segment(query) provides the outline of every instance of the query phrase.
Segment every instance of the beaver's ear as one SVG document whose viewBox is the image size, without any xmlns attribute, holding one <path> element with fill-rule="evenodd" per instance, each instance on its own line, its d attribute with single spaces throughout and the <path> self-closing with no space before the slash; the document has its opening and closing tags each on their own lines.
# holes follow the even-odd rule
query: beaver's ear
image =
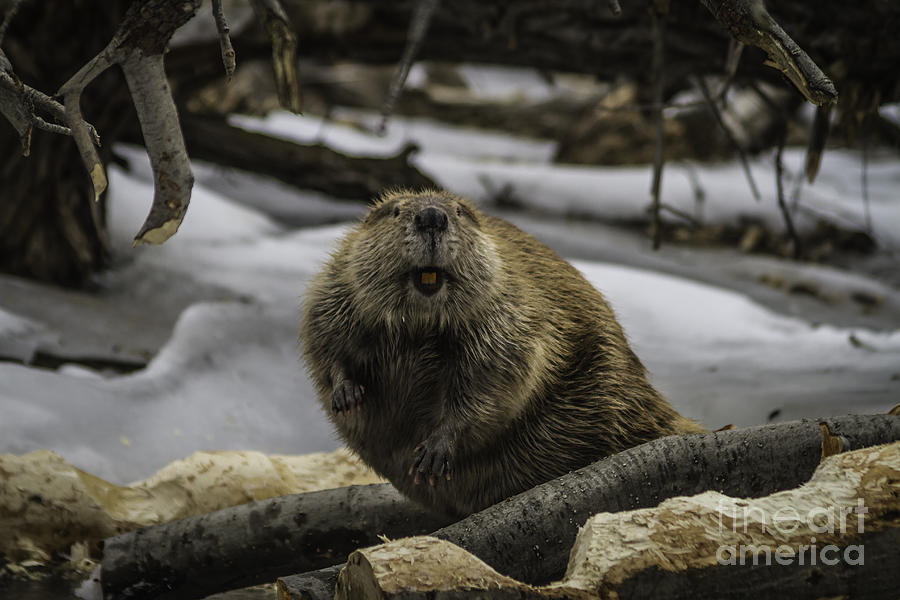
<svg viewBox="0 0 900 600">
<path fill-rule="evenodd" d="M 461 201 L 456 201 L 456 213 L 458 217 L 463 217 L 467 218 L 476 224 L 479 224 L 479 220 L 477 212 L 471 204 Z"/>
</svg>

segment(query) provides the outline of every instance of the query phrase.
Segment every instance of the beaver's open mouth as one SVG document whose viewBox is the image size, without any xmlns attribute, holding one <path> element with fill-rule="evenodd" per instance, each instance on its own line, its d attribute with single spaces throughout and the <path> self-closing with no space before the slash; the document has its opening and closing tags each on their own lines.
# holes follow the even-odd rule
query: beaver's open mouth
<svg viewBox="0 0 900 600">
<path fill-rule="evenodd" d="M 444 271 L 436 267 L 427 266 L 419 269 L 414 269 L 411 273 L 411 279 L 416 289 L 425 296 L 433 295 L 443 287 L 446 277 Z"/>
</svg>

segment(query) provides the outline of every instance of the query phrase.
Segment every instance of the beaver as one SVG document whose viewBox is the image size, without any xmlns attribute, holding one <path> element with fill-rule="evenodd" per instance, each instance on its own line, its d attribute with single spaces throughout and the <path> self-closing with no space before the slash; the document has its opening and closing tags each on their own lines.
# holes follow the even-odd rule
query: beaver
<svg viewBox="0 0 900 600">
<path fill-rule="evenodd" d="M 702 431 L 699 425 L 677 413 L 648 381 L 645 368 L 632 350 L 609 305 L 576 269 L 535 238 L 502 219 L 486 215 L 467 200 L 445 191 L 392 191 L 377 199 L 362 222 L 349 231 L 318 275 L 310 282 L 304 303 L 301 336 L 306 362 L 322 403 L 343 439 L 367 464 L 412 499 L 445 514 L 463 516 L 611 454 L 662 436 Z"/>
</svg>

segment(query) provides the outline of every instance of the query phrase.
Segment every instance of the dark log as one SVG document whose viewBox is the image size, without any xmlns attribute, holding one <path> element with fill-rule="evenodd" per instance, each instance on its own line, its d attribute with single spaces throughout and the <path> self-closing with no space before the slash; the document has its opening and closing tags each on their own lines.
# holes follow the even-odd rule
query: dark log
<svg viewBox="0 0 900 600">
<path fill-rule="evenodd" d="M 415 146 L 409 146 L 395 156 L 381 158 L 347 156 L 320 144 L 305 145 L 231 126 L 221 119 L 185 116 L 181 121 L 190 157 L 273 177 L 299 188 L 317 190 L 339 199 L 370 200 L 388 188 L 397 187 L 418 188 L 439 186 L 409 163 L 408 159 Z"/>
<path fill-rule="evenodd" d="M 387 483 L 326 490 L 260 501 L 120 535 L 104 542 L 101 575 L 104 600 L 148 598 L 197 598 L 221 591 L 271 581 L 283 574 L 314 569 L 343 560 L 350 552 L 359 547 L 379 543 L 379 535 L 399 537 L 429 532 L 448 523 L 447 517 L 436 516 L 409 502 Z"/>
<path fill-rule="evenodd" d="M 900 418 L 888 415 L 850 416 L 819 420 L 805 420 L 765 426 L 659 439 L 620 453 L 532 489 L 431 534 L 458 545 L 482 559 L 500 573 L 530 584 L 543 584 L 562 576 L 578 529 L 592 514 L 651 507 L 668 498 L 714 490 L 734 497 L 756 497 L 799 486 L 810 478 L 821 460 L 825 441 L 833 442 L 838 435 L 844 451 L 900 440 Z M 334 566 L 323 572 L 280 578 L 277 589 L 292 592 L 282 600 L 331 598 L 336 580 L 326 579 L 340 570 Z M 824 435 L 819 422 L 825 423 L 832 435 Z M 327 582 L 325 595 L 321 594 L 323 578 Z"/>
</svg>

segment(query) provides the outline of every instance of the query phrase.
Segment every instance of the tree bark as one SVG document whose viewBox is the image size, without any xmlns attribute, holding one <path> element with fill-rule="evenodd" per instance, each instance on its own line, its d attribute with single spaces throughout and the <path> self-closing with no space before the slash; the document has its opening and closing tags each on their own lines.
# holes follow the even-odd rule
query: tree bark
<svg viewBox="0 0 900 600">
<path fill-rule="evenodd" d="M 544 584 L 562 576 L 578 529 L 592 514 L 651 507 L 668 498 L 713 490 L 734 497 L 756 497 L 795 487 L 809 480 L 829 446 L 839 438 L 842 449 L 856 449 L 900 440 L 900 417 L 875 415 L 838 417 L 823 420 L 827 431 L 815 421 L 804 421 L 655 440 L 607 458 L 497 504 L 431 534 L 456 544 L 480 558 L 501 574 L 531 584 Z M 280 578 L 279 589 L 289 593 L 283 600 L 332 598 L 330 594 L 316 595 L 320 589 L 333 590 L 339 568 L 333 565 L 323 572 Z"/>
<path fill-rule="evenodd" d="M 0 271 L 68 286 L 83 286 L 94 272 L 106 264 L 104 200 L 95 203 L 90 181 L 72 138 L 37 130 L 33 132 L 29 156 L 23 156 L 18 134 L 4 119 L 0 121 Z M 125 11 L 127 1 L 78 0 L 64 3 L 24 2 L 6 34 L 4 48 L 20 79 L 35 89 L 52 92 L 108 41 Z M 108 160 L 122 123 L 134 118 L 127 92 L 120 74 L 108 72 L 87 89 L 81 101 L 85 115 L 102 133 L 101 157 Z"/>
</svg>

